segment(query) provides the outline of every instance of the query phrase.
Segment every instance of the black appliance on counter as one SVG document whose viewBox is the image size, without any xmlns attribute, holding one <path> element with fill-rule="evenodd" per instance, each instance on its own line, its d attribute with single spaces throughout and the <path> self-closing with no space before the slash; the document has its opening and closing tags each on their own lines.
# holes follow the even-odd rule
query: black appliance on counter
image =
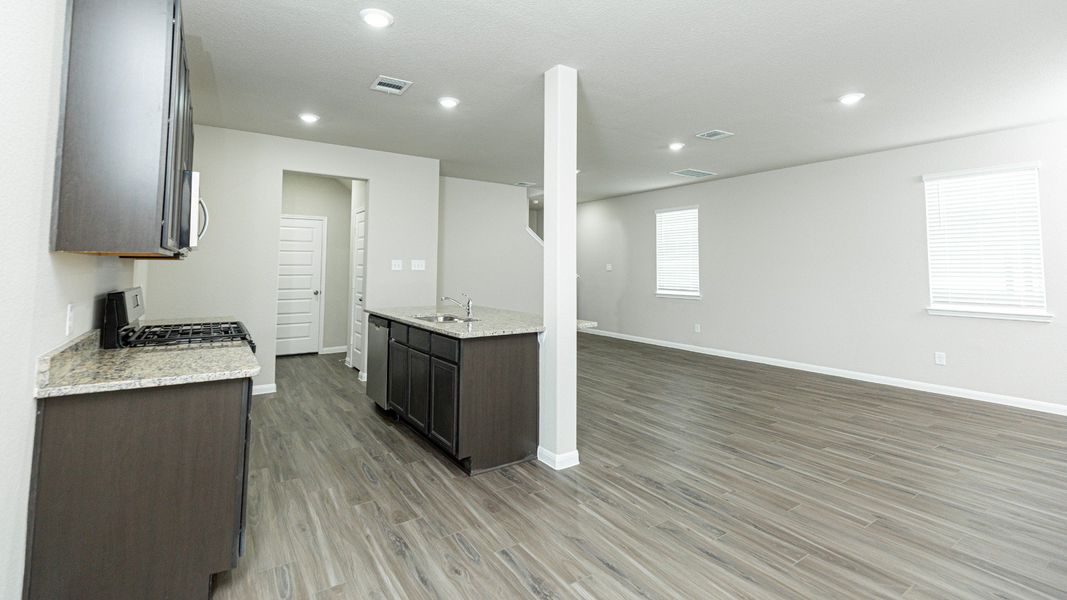
<svg viewBox="0 0 1067 600">
<path fill-rule="evenodd" d="M 244 324 L 239 321 L 217 321 L 162 324 L 140 326 L 139 321 L 144 313 L 143 290 L 138 287 L 108 293 L 105 300 L 100 340 L 102 348 L 109 349 L 132 347 L 172 346 L 237 341 L 246 342 L 255 353 L 256 346 Z"/>
</svg>

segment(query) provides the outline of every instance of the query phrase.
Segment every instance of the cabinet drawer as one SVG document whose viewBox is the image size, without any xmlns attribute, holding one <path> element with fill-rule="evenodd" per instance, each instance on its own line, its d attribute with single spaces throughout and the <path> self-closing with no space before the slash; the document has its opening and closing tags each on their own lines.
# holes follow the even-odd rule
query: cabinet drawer
<svg viewBox="0 0 1067 600">
<path fill-rule="evenodd" d="M 409 327 L 401 323 L 395 322 L 390 323 L 390 339 L 406 344 L 408 343 L 408 335 Z"/>
<path fill-rule="evenodd" d="M 441 335 L 433 334 L 431 340 L 430 352 L 433 356 L 457 363 L 459 362 L 459 340 Z"/>
<path fill-rule="evenodd" d="M 410 326 L 408 336 L 408 345 L 411 347 L 426 353 L 430 353 L 430 332 Z"/>
</svg>

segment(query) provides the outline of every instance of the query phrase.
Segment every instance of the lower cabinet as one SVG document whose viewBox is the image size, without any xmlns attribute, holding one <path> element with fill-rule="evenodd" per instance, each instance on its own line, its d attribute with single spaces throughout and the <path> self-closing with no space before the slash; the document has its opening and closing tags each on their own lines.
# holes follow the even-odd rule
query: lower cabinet
<svg viewBox="0 0 1067 600">
<path fill-rule="evenodd" d="M 211 575 L 236 567 L 242 546 L 246 495 L 251 379 L 229 380 L 39 399 L 33 465 L 24 591 L 24 598 L 209 598 Z"/>
<path fill-rule="evenodd" d="M 388 390 L 387 394 L 389 408 L 402 416 L 407 414 L 410 384 L 409 379 L 409 356 L 410 350 L 396 339 L 390 339 L 389 343 L 388 372 Z"/>
<path fill-rule="evenodd" d="M 456 447 L 459 371 L 458 366 L 437 358 L 431 358 L 430 363 L 430 382 L 432 401 L 432 412 L 430 420 L 429 436 L 451 454 L 454 454 Z"/>
<path fill-rule="evenodd" d="M 413 428 L 455 459 L 471 474 L 534 458 L 537 449 L 538 379 L 538 348 L 536 334 L 457 339 L 392 320 L 389 327 L 390 337 L 388 349 L 388 406 Z"/>
<path fill-rule="evenodd" d="M 431 375 L 431 359 L 429 355 L 414 349 L 409 349 L 409 386 L 408 409 L 404 416 L 417 430 L 426 433 L 430 419 L 431 393 L 430 379 Z"/>
</svg>

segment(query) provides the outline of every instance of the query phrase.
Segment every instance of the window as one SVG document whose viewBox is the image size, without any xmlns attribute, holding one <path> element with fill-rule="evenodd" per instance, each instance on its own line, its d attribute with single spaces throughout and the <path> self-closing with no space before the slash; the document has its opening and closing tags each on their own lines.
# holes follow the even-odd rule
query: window
<svg viewBox="0 0 1067 600">
<path fill-rule="evenodd" d="M 656 295 L 699 298 L 699 257 L 698 210 L 695 206 L 689 208 L 658 210 L 656 214 Z"/>
<path fill-rule="evenodd" d="M 1037 165 L 1026 165 L 928 176 L 924 177 L 926 201 L 931 314 L 1036 320 L 1047 320 L 1042 249 Z"/>
</svg>

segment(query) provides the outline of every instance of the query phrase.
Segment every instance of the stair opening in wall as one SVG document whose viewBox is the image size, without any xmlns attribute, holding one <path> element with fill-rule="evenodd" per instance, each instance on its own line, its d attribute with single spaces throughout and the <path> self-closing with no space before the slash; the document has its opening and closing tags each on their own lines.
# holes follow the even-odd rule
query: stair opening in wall
<svg viewBox="0 0 1067 600">
<path fill-rule="evenodd" d="M 527 188 L 529 217 L 528 228 L 538 240 L 543 242 L 544 234 L 544 194 L 543 189 L 537 188 Z"/>
</svg>

